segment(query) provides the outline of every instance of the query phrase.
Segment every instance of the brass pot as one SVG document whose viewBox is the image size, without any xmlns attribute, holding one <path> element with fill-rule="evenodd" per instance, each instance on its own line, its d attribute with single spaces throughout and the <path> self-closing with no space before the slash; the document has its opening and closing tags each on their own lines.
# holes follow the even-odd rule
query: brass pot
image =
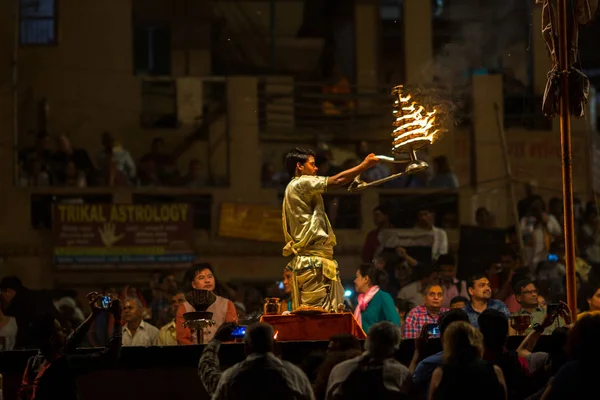
<svg viewBox="0 0 600 400">
<path fill-rule="evenodd" d="M 265 301 L 263 308 L 263 314 L 266 315 L 275 315 L 279 314 L 280 304 L 280 298 L 266 298 Z"/>
</svg>

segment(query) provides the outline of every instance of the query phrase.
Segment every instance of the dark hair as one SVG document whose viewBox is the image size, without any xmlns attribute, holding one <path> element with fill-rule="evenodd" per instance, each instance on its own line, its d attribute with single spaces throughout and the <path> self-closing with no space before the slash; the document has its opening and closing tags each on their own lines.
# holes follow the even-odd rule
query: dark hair
<svg viewBox="0 0 600 400">
<path fill-rule="evenodd" d="M 371 284 L 372 285 L 376 285 L 378 281 L 378 271 L 376 267 L 375 267 L 371 264 L 361 264 L 358 270 L 361 276 L 366 277 L 368 277 Z"/>
<path fill-rule="evenodd" d="M 330 337 L 329 341 L 334 343 L 332 350 L 337 351 L 345 351 L 353 349 L 361 349 L 361 344 L 359 340 L 352 334 L 343 333 L 341 334 L 337 334 Z"/>
<path fill-rule="evenodd" d="M 365 343 L 365 348 L 370 354 L 376 358 L 383 358 L 392 355 L 399 348 L 401 340 L 401 335 L 400 328 L 392 323 L 387 321 L 382 321 L 370 326 L 367 339 Z"/>
<path fill-rule="evenodd" d="M 455 266 L 456 265 L 456 261 L 454 257 L 450 254 L 444 254 L 439 256 L 436 262 L 436 265 L 438 269 L 443 265 L 451 265 Z"/>
<path fill-rule="evenodd" d="M 380 204 L 373 209 L 373 212 L 378 211 L 382 213 L 384 215 L 389 217 L 391 214 L 391 207 L 387 204 Z"/>
<path fill-rule="evenodd" d="M 420 280 L 426 277 L 430 276 L 437 271 L 437 268 L 433 262 L 429 262 L 422 264 L 413 269 L 414 280 Z"/>
<path fill-rule="evenodd" d="M 450 304 L 451 306 L 457 303 L 458 303 L 462 302 L 466 304 L 469 300 L 466 298 L 462 296 L 456 296 L 451 299 Z"/>
<path fill-rule="evenodd" d="M 486 278 L 488 278 L 487 274 L 483 273 L 479 273 L 472 275 L 467 281 L 467 289 L 472 288 L 474 289 L 474 282 L 481 279 Z"/>
<path fill-rule="evenodd" d="M 305 164 L 308 160 L 310 156 L 316 157 L 315 151 L 308 149 L 303 149 L 297 147 L 288 152 L 286 156 L 285 163 L 286 169 L 291 179 L 295 176 L 296 171 L 296 167 L 298 163 Z"/>
<path fill-rule="evenodd" d="M 484 344 L 486 349 L 499 349 L 505 345 L 508 335 L 508 318 L 500 311 L 492 309 L 486 309 L 481 314 L 478 319 L 479 328 L 484 337 Z"/>
<path fill-rule="evenodd" d="M 477 207 L 475 214 L 476 218 L 480 216 L 485 213 L 490 214 L 490 211 L 485 207 L 479 207 L 478 209 Z"/>
<path fill-rule="evenodd" d="M 264 323 L 254 323 L 248 327 L 246 335 L 245 343 L 249 354 L 263 354 L 274 351 L 274 331 L 272 326 Z"/>
<path fill-rule="evenodd" d="M 165 280 L 166 278 L 170 276 L 174 276 L 174 273 L 170 272 L 161 272 L 158 278 L 158 284 L 162 284 Z M 195 279 L 195 274 L 194 277 Z M 212 269 L 211 270 L 212 272 Z M 193 278 L 192 279 L 193 281 Z"/>
<path fill-rule="evenodd" d="M 216 285 L 217 279 L 215 275 L 214 269 L 211 264 L 207 263 L 198 263 L 193 265 L 185 272 L 184 279 L 184 284 L 188 290 L 192 290 L 193 288 L 192 284 L 197 274 L 206 269 L 210 270 L 214 277 L 215 281 L 215 287 Z"/>
<path fill-rule="evenodd" d="M 514 291 L 517 295 L 522 293 L 522 289 L 527 286 L 531 284 L 536 284 L 530 279 L 524 279 L 517 282 L 514 287 Z"/>
<path fill-rule="evenodd" d="M 0 290 L 12 289 L 16 291 L 18 291 L 23 288 L 22 282 L 21 281 L 18 277 L 14 276 L 8 276 L 1 279 L 0 284 Z"/>
<path fill-rule="evenodd" d="M 440 328 L 440 332 L 441 336 L 450 324 L 456 322 L 460 321 L 469 322 L 469 318 L 467 313 L 461 309 L 452 309 L 448 311 L 440 314 L 438 318 L 438 323 Z"/>
<path fill-rule="evenodd" d="M 407 313 L 416 306 L 411 302 L 407 300 L 403 299 L 395 298 L 394 301 L 395 305 L 399 312 L 403 312 Z"/>
</svg>

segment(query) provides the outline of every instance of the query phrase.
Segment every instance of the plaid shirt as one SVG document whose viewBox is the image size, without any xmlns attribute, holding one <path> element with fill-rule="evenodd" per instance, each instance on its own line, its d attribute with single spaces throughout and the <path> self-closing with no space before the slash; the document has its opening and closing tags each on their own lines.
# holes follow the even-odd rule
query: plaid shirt
<svg viewBox="0 0 600 400">
<path fill-rule="evenodd" d="M 442 307 L 437 315 L 433 316 L 429 313 L 424 305 L 420 305 L 413 309 L 407 314 L 403 328 L 403 338 L 408 339 L 413 339 L 418 337 L 421 331 L 422 327 L 426 324 L 437 324 L 438 320 L 439 314 L 450 310 Z"/>
</svg>

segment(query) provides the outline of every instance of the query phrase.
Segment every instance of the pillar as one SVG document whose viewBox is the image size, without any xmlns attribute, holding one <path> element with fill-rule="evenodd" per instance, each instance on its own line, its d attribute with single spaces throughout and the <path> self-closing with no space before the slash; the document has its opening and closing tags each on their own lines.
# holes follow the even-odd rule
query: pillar
<svg viewBox="0 0 600 400">
<path fill-rule="evenodd" d="M 402 16 L 404 31 L 404 47 L 405 73 L 406 83 L 410 85 L 419 85 L 427 82 L 428 78 L 423 72 L 433 58 L 433 30 L 432 21 L 433 17 L 432 2 L 425 0 L 404 0 L 404 12 Z"/>
<path fill-rule="evenodd" d="M 229 77 L 227 81 L 227 90 L 228 114 L 227 119 L 229 155 L 230 189 L 233 193 L 238 193 L 241 201 L 257 196 L 260 189 L 260 176 L 262 160 L 260 145 L 258 118 L 258 80 L 254 77 Z"/>
<path fill-rule="evenodd" d="M 356 0 L 354 12 L 355 17 L 355 65 L 357 90 L 360 92 L 371 92 L 375 90 L 378 84 L 378 77 L 380 50 L 380 30 L 379 26 L 380 12 L 380 6 L 379 1 L 369 0 Z"/>
<path fill-rule="evenodd" d="M 501 75 L 484 75 L 482 76 L 473 76 L 472 85 L 473 122 L 475 154 L 475 164 L 471 168 L 476 168 L 477 192 L 478 205 L 487 206 L 495 215 L 498 226 L 504 226 L 509 224 L 510 200 L 508 196 L 506 173 L 504 155 L 498 127 L 495 106 L 499 106 L 500 124 L 503 124 L 503 83 Z"/>
</svg>

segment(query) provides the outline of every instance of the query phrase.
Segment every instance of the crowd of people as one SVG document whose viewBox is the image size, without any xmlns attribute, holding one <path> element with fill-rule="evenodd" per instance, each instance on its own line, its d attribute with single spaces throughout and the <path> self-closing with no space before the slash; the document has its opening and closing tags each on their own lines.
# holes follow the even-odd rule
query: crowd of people
<svg viewBox="0 0 600 400">
<path fill-rule="evenodd" d="M 406 176 L 384 183 L 382 188 L 400 188 L 421 189 L 425 188 L 442 189 L 457 189 L 459 185 L 456 175 L 452 170 L 446 156 L 437 156 L 432 161 L 433 171 L 425 170 L 416 174 Z M 371 152 L 367 142 L 363 141 L 356 145 L 355 154 L 341 162 L 334 160 L 334 154 L 329 146 L 324 144 L 317 150 L 315 160 L 318 167 L 320 176 L 333 176 L 340 172 L 356 166 Z M 261 183 L 262 187 L 284 189 L 290 180 L 289 174 L 284 168 L 279 170 L 273 162 L 267 162 L 262 165 Z M 360 175 L 361 179 L 367 182 L 371 182 L 385 178 L 392 174 L 402 172 L 406 166 L 406 163 L 396 164 L 391 164 L 391 168 L 382 162 Z"/>
<path fill-rule="evenodd" d="M 104 132 L 101 136 L 102 149 L 94 158 L 90 157 L 88 151 L 82 148 L 74 148 L 66 135 L 60 135 L 53 139 L 48 132 L 42 131 L 36 135 L 35 145 L 24 148 L 19 152 L 19 176 L 18 185 L 22 187 L 42 187 L 51 186 L 80 188 L 91 186 L 135 186 L 142 187 L 175 186 L 197 188 L 221 184 L 215 180 L 211 181 L 204 168 L 202 161 L 198 159 L 191 160 L 185 173 L 180 173 L 173 157 L 166 152 L 164 140 L 158 137 L 153 140 L 150 151 L 141 156 L 138 163 L 126 148 L 110 132 Z"/>
<path fill-rule="evenodd" d="M 28 290 L 17 277 L 6 277 L 1 280 L 0 345 L 3 350 L 37 348 L 42 351 L 28 363 L 24 376 L 24 396 L 34 391 L 46 369 L 63 377 L 61 385 L 68 385 L 69 371 L 82 371 L 90 360 L 114 360 L 122 346 L 172 346 L 198 344 L 196 332 L 184 327 L 184 314 L 194 310 L 185 295 L 193 288 L 214 292 L 216 300 L 209 309 L 216 324 L 205 331 L 204 340 L 208 342 L 199 363 L 199 374 L 207 392 L 217 398 L 236 398 L 253 393 L 249 383 L 258 374 L 268 373 L 274 398 L 359 398 L 375 392 L 384 398 L 479 398 L 483 393 L 497 399 L 563 398 L 572 387 L 583 390 L 593 381 L 590 374 L 599 350 L 597 339 L 600 329 L 600 271 L 596 251 L 600 241 L 600 221 L 595 203 L 576 209 L 578 256 L 576 260 L 578 303 L 573 311 L 567 306 L 561 201 L 553 198 L 547 207 L 531 186 L 526 197 L 518 203 L 520 226 L 506 230 L 504 242 L 492 244 L 499 249 L 498 257 L 466 276 L 443 228 L 435 226 L 435 211 L 423 208 L 416 216 L 415 233 L 430 237 L 427 253 L 403 245 L 400 239 L 386 233 L 394 228 L 389 219 L 390 209 L 383 203 L 372 212 L 376 228 L 367 235 L 354 279 L 354 294 L 347 296 L 347 307 L 368 336 L 363 353 L 359 340 L 347 336 L 333 337 L 329 351 L 301 368 L 279 360 L 274 354 L 273 327 L 259 323 L 265 297 L 280 297 L 280 313 L 290 312 L 290 271 L 284 270 L 282 281 L 262 288 L 242 287 L 217 281 L 212 265 L 202 263 L 191 266 L 182 279 L 167 271 L 154 273 L 148 287 L 105 288 L 98 291 L 113 300 L 104 309 L 98 306 L 99 293 L 89 294 L 89 304 L 76 302 L 77 295 Z M 243 362 L 221 373 L 218 360 L 219 343 L 231 340 L 231 330 L 238 325 L 248 326 L 245 342 L 250 356 Z M 410 365 L 403 365 L 394 358 L 401 339 L 414 339 L 415 347 Z M 483 207 L 476 212 L 477 225 L 483 229 L 492 228 L 493 215 Z M 105 349 L 83 359 L 67 353 L 78 345 Z M 545 354 L 533 351 L 540 336 L 549 334 L 552 346 Z M 506 341 L 511 334 L 524 337 L 517 350 L 506 350 Z M 444 350 L 432 353 L 429 343 L 440 338 Z"/>
</svg>

